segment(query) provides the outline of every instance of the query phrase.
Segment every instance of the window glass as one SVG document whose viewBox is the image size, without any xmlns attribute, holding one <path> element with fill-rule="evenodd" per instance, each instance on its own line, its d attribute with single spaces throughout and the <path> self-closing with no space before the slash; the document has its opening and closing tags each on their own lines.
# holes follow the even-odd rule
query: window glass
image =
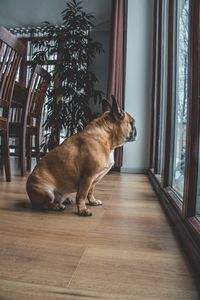
<svg viewBox="0 0 200 300">
<path fill-rule="evenodd" d="M 161 72 L 160 93 L 160 109 L 159 116 L 160 114 L 159 123 L 160 121 L 159 128 L 158 150 L 158 174 L 160 174 L 162 179 L 164 164 L 164 156 L 165 138 L 164 140 L 165 133 L 166 111 L 167 89 L 167 62 L 168 52 L 167 54 L 168 46 L 168 42 L 167 44 L 168 38 L 168 2 L 167 0 L 163 2 L 162 9 L 162 23 L 161 44 Z"/>
<path fill-rule="evenodd" d="M 174 69 L 174 85 L 173 89 L 174 101 L 174 123 L 173 130 L 174 134 L 173 153 L 172 176 L 172 187 L 183 197 L 184 183 L 185 159 L 186 133 L 187 119 L 187 108 L 188 86 L 188 32 L 189 10 L 189 0 L 179 0 L 175 1 L 176 5 L 175 10 L 175 29 L 174 33 L 175 37 L 174 43 L 175 41 Z"/>
<path fill-rule="evenodd" d="M 155 69 L 154 88 L 154 93 L 153 95 L 154 99 L 153 101 L 154 105 L 153 110 L 154 114 L 153 131 L 153 144 L 152 163 L 151 167 L 155 168 L 155 158 L 156 140 L 156 129 L 157 123 L 156 125 L 157 119 L 156 121 L 157 103 L 157 98 L 158 80 L 158 62 L 159 44 L 158 46 L 159 38 L 159 9 L 160 3 L 158 0 L 156 3 L 156 21 L 155 36 L 156 34 L 155 43 Z"/>
</svg>

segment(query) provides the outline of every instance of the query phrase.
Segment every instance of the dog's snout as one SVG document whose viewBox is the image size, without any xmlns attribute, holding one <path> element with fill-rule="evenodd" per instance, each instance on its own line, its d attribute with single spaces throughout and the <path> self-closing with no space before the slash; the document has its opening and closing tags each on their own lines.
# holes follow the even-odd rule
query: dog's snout
<svg viewBox="0 0 200 300">
<path fill-rule="evenodd" d="M 132 125 L 132 135 L 133 141 L 135 141 L 137 136 L 137 130 L 135 124 L 135 120 L 133 120 Z"/>
<path fill-rule="evenodd" d="M 137 130 L 135 126 L 133 126 L 133 127 L 130 139 L 131 141 L 135 141 L 137 136 Z"/>
<path fill-rule="evenodd" d="M 126 141 L 128 142 L 135 141 L 137 136 L 137 130 L 135 125 L 135 121 L 132 121 L 131 126 L 131 130 L 128 137 Z"/>
<path fill-rule="evenodd" d="M 135 126 L 134 125 L 133 131 L 133 135 L 136 140 L 137 134 L 137 130 Z"/>
</svg>

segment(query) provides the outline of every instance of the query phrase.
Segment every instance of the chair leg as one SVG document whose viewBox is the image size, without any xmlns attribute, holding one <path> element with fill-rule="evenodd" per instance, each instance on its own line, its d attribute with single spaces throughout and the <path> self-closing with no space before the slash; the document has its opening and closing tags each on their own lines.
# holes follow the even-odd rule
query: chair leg
<svg viewBox="0 0 200 300">
<path fill-rule="evenodd" d="M 40 148 L 39 137 L 39 133 L 40 132 L 36 133 L 35 138 L 35 151 L 37 163 L 39 162 L 40 158 Z"/>
<path fill-rule="evenodd" d="M 9 146 L 9 142 L 8 131 L 3 131 L 2 134 L 2 142 L 3 158 L 3 162 L 5 169 L 6 181 L 9 182 L 11 181 L 11 170 L 10 163 Z"/>
<path fill-rule="evenodd" d="M 32 137 L 28 134 L 27 133 L 26 140 L 26 149 L 27 165 L 27 171 L 30 171 L 31 169 L 31 157 L 32 141 Z"/>
<path fill-rule="evenodd" d="M 20 150 L 20 142 L 21 142 L 19 137 L 18 141 L 19 145 L 18 144 L 18 149 L 16 149 L 15 152 L 17 150 L 18 152 L 19 153 L 14 153 L 18 155 L 18 168 L 20 168 L 21 164 Z"/>
<path fill-rule="evenodd" d="M 19 156 L 20 166 L 21 172 L 21 176 L 24 176 L 25 174 L 25 134 L 24 136 L 23 132 L 21 132 L 19 142 L 20 143 L 19 148 Z"/>
</svg>

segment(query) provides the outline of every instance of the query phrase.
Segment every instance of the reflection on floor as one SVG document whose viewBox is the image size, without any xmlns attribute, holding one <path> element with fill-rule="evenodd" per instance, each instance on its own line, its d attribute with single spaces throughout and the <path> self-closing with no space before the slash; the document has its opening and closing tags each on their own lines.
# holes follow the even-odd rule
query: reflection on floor
<svg viewBox="0 0 200 300">
<path fill-rule="evenodd" d="M 0 236 L 1 240 L 0 255 L 0 299 L 18 300 L 27 299 L 48 300 L 65 299 L 74 300 L 86 299 L 155 300 L 196 300 L 200 299 L 191 268 L 169 224 L 146 176 L 114 173 L 107 175 L 97 187 L 96 196 L 103 201 L 103 207 L 92 207 L 94 215 L 88 218 L 78 217 L 76 213 L 76 205 L 71 205 L 63 212 L 37 212 L 32 210 L 25 191 L 26 178 L 20 177 L 17 171 L 11 183 L 6 183 L 3 174 L 0 178 Z"/>
</svg>

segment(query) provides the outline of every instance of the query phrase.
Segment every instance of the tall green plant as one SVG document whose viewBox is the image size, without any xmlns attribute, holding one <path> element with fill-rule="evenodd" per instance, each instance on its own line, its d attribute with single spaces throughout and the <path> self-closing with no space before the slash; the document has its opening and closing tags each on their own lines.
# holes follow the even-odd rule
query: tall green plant
<svg viewBox="0 0 200 300">
<path fill-rule="evenodd" d="M 62 13 L 62 25 L 58 27 L 47 22 L 44 22 L 46 38 L 35 40 L 34 45 L 36 50 L 33 54 L 33 63 L 45 64 L 48 61 L 50 56 L 56 59 L 54 71 L 52 73 L 52 79 L 53 83 L 52 88 L 48 94 L 47 111 L 47 118 L 44 125 L 45 130 L 49 132 L 46 137 L 46 141 L 44 146 L 44 150 L 51 149 L 59 143 L 60 132 L 64 129 L 67 137 L 81 130 L 92 118 L 91 112 L 88 101 L 92 97 L 95 99 L 102 96 L 102 92 L 94 89 L 97 78 L 95 74 L 89 70 L 89 65 L 103 49 L 101 44 L 91 39 L 89 32 L 94 26 L 94 16 L 85 12 L 80 2 L 73 0 L 66 4 L 66 8 Z"/>
</svg>

